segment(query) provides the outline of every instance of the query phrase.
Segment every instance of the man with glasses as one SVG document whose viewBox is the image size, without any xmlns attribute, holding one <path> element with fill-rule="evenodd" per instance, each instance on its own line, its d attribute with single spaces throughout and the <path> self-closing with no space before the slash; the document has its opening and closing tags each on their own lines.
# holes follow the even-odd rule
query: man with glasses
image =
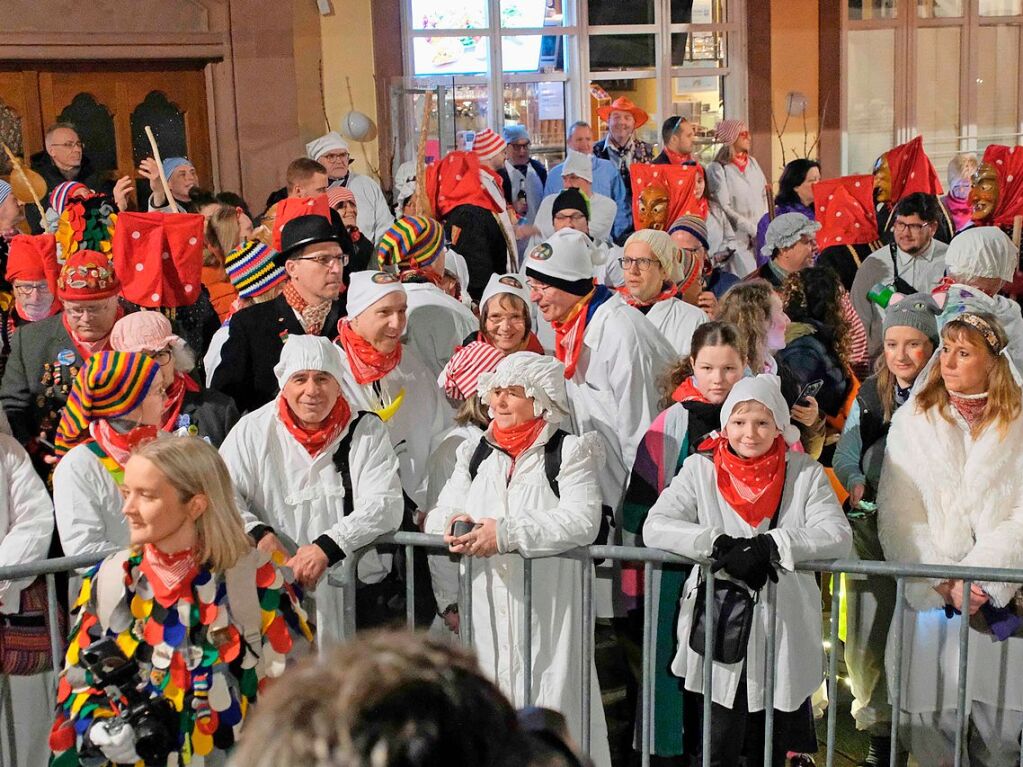
<svg viewBox="0 0 1023 767">
<path fill-rule="evenodd" d="M 509 125 L 503 129 L 503 138 L 507 145 L 506 160 L 498 170 L 506 200 L 519 217 L 518 224 L 528 226 L 534 223 L 539 206 L 543 198 L 543 192 L 547 177 L 547 170 L 539 161 L 530 157 L 531 138 L 524 125 Z M 528 238 L 520 238 L 518 242 L 520 257 L 528 242 Z"/>
<path fill-rule="evenodd" d="M 38 469 L 45 475 L 53 453 L 53 438 L 73 380 L 87 358 L 93 354 L 109 349 L 109 339 L 114 323 L 122 313 L 118 299 L 121 286 L 108 256 L 94 251 L 81 250 L 72 254 L 65 263 L 56 282 L 57 296 L 63 305 L 63 311 L 19 328 L 12 338 L 11 350 L 0 386 L 0 400 L 9 418 L 14 436 L 29 450 Z"/>
<path fill-rule="evenodd" d="M 51 235 L 17 235 L 12 240 L 7 258 L 6 279 L 13 287 L 13 304 L 0 311 L 0 377 L 11 348 L 11 339 L 16 329 L 33 322 L 40 321 L 57 313 L 61 307 L 55 296 L 58 268 L 55 238 Z"/>
<path fill-rule="evenodd" d="M 537 239 L 529 244 L 535 245 L 558 230 L 567 226 L 584 231 L 597 241 L 610 244 L 611 232 L 617 212 L 615 201 L 594 191 L 593 172 L 590 157 L 570 149 L 563 170 L 564 191 L 545 197 L 538 208 L 535 223 L 538 233 Z"/>
<path fill-rule="evenodd" d="M 662 151 L 651 163 L 682 166 L 696 163 L 693 153 L 695 145 L 696 132 L 692 123 L 680 116 L 675 115 L 670 117 L 663 123 L 661 131 L 662 145 Z"/>
<path fill-rule="evenodd" d="M 379 184 L 371 178 L 351 171 L 349 166 L 352 162 L 349 145 L 338 132 L 332 131 L 306 144 L 307 154 L 309 158 L 322 164 L 327 172 L 329 187 L 341 186 L 350 189 L 356 197 L 358 213 L 357 224 L 361 232 L 376 243 L 393 221 L 393 215 Z"/>
<path fill-rule="evenodd" d="M 66 181 L 78 181 L 94 191 L 112 193 L 113 183 L 104 180 L 101 172 L 93 166 L 88 157 L 84 155 L 85 146 L 74 126 L 66 122 L 58 122 L 48 127 L 44 135 L 44 150 L 33 154 L 30 159 L 31 168 L 40 174 L 46 182 L 47 187 L 43 199 L 48 200 L 51 193 L 56 186 Z M 31 205 L 25 212 L 33 232 L 42 231 L 38 213 Z"/>
<path fill-rule="evenodd" d="M 943 279 L 946 267 L 945 256 L 948 245 L 935 239 L 941 215 L 935 196 L 920 192 L 906 196 L 895 206 L 892 242 L 874 252 L 860 265 L 853 283 L 851 293 L 853 305 L 867 332 L 869 357 L 874 360 L 882 353 L 883 325 L 885 311 L 883 295 L 887 286 L 904 295 L 933 291 Z M 880 290 L 874 291 L 875 286 L 880 286 Z"/>
<path fill-rule="evenodd" d="M 351 253 L 351 242 L 344 230 L 337 231 L 328 219 L 319 215 L 305 215 L 289 220 L 281 230 L 281 250 L 275 261 L 285 269 L 289 278 L 280 296 L 272 301 L 251 306 L 236 313 L 231 320 L 228 338 L 223 347 L 221 361 L 212 377 L 211 388 L 221 391 L 234 399 L 240 413 L 254 411 L 274 398 L 278 392 L 278 382 L 273 370 L 278 361 L 285 341 L 289 335 L 315 334 L 333 340 L 338 334 L 338 322 L 345 313 L 343 300 L 339 299 L 342 287 L 343 272 Z"/>
<path fill-rule="evenodd" d="M 766 279 L 776 290 L 780 290 L 785 279 L 791 274 L 813 265 L 816 254 L 815 234 L 821 228 L 819 224 L 800 213 L 791 212 L 781 214 L 771 221 L 766 231 L 762 255 L 770 259 L 763 266 L 749 275 L 746 279 Z"/>
</svg>

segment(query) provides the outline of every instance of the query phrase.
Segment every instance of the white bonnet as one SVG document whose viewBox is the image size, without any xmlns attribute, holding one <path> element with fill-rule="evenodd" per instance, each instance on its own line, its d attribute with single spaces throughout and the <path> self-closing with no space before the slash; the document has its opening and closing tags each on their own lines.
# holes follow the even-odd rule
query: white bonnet
<svg viewBox="0 0 1023 767">
<path fill-rule="evenodd" d="M 1017 250 L 1009 236 L 995 226 L 981 226 L 969 228 L 956 235 L 949 244 L 945 257 L 946 272 L 961 278 L 989 277 L 998 278 L 1007 282 L 1013 279 L 1018 257 Z"/>
<path fill-rule="evenodd" d="M 787 444 L 792 445 L 800 439 L 798 429 L 791 423 L 789 407 L 781 391 L 781 378 L 772 374 L 761 374 L 754 377 L 743 378 L 735 384 L 722 406 L 720 417 L 720 426 L 724 429 L 734 409 L 738 404 L 749 401 L 759 402 L 769 409 Z"/>
<path fill-rule="evenodd" d="M 564 377 L 564 365 L 553 357 L 522 351 L 506 356 L 497 366 L 494 372 L 480 374 L 478 382 L 478 393 L 483 403 L 489 405 L 491 392 L 495 389 L 522 385 L 527 397 L 534 399 L 534 414 L 551 423 L 558 423 L 569 415 L 568 397 Z"/>
<path fill-rule="evenodd" d="M 321 336 L 302 334 L 304 335 L 289 335 L 284 344 L 279 361 L 273 370 L 281 390 L 294 373 L 306 370 L 322 371 L 332 375 L 339 384 L 343 381 L 344 371 L 341 359 L 341 350 L 333 343 L 326 338 Z"/>
<path fill-rule="evenodd" d="M 480 299 L 479 305 L 481 312 L 490 299 L 499 294 L 507 294 L 519 297 L 528 307 L 530 303 L 529 292 L 521 275 L 513 273 L 507 274 L 492 274 Z"/>
</svg>

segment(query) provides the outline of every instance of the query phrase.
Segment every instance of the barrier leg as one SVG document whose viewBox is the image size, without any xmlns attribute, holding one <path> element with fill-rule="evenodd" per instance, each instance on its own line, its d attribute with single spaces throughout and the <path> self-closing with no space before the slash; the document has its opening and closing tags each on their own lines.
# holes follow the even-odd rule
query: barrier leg
<svg viewBox="0 0 1023 767">
<path fill-rule="evenodd" d="M 652 615 L 654 609 L 652 582 L 653 567 L 651 562 L 645 562 L 644 567 L 644 603 L 642 659 L 641 674 L 641 761 L 642 767 L 649 767 L 650 761 L 653 722 L 651 717 L 653 692 L 652 687 L 652 670 L 653 638 Z"/>
<path fill-rule="evenodd" d="M 532 603 L 532 561 L 526 557 L 523 561 L 523 600 L 522 623 L 522 639 L 520 643 L 522 650 L 521 662 L 523 678 L 523 706 L 530 706 L 532 702 L 531 688 L 532 684 L 532 633 L 531 629 Z"/>
<path fill-rule="evenodd" d="M 415 577 L 414 559 L 415 547 L 411 544 L 405 545 L 406 595 L 406 625 L 409 630 L 415 630 Z"/>
<path fill-rule="evenodd" d="M 896 763 L 898 751 L 898 731 L 900 719 L 902 662 L 902 638 L 905 607 L 904 602 L 904 593 L 905 581 L 900 576 L 896 581 L 895 611 L 890 630 L 898 639 L 894 644 L 894 656 L 893 661 L 896 672 L 895 683 L 890 692 L 891 709 L 892 713 L 891 734 L 891 748 L 889 758 L 889 767 L 897 767 Z"/>
<path fill-rule="evenodd" d="M 828 663 L 828 689 L 829 705 L 827 730 L 826 767 L 834 767 L 834 755 L 837 726 L 838 686 L 837 681 L 837 662 L 839 635 L 839 617 L 841 602 L 844 595 L 841 586 L 841 573 L 832 573 L 830 629 L 830 649 Z M 836 585 L 840 586 L 836 592 Z"/>
<path fill-rule="evenodd" d="M 59 674 L 63 666 L 62 638 L 59 633 L 59 624 L 57 610 L 58 604 L 55 582 L 55 574 L 47 573 L 45 577 L 47 596 L 47 612 L 52 658 L 52 664 L 55 674 Z"/>
<path fill-rule="evenodd" d="M 472 636 L 472 557 L 462 556 L 459 563 L 459 634 L 462 646 L 470 649 L 473 645 Z"/>
<path fill-rule="evenodd" d="M 966 709 L 967 701 L 968 646 L 969 638 L 969 598 L 972 582 L 964 578 L 962 588 L 964 604 L 960 622 L 959 643 L 959 660 L 957 697 L 958 701 L 957 712 L 954 767 L 961 767 L 966 746 L 967 729 L 969 720 Z"/>
<path fill-rule="evenodd" d="M 774 697 L 776 646 L 775 639 L 777 611 L 777 591 L 775 582 L 769 581 L 767 585 L 767 597 L 765 607 L 767 611 L 767 629 L 765 661 L 764 708 L 765 715 L 764 738 L 764 767 L 772 767 L 774 716 Z"/>
<path fill-rule="evenodd" d="M 592 600 L 594 571 L 592 560 L 587 559 L 580 562 L 583 568 L 582 589 L 582 608 L 581 687 L 581 709 L 582 713 L 581 734 L 581 746 L 584 753 L 590 753 L 591 729 L 591 711 L 593 654 L 594 650 L 594 626 Z"/>
<path fill-rule="evenodd" d="M 700 565 L 704 568 L 705 592 L 705 654 L 703 670 L 703 711 L 702 734 L 702 767 L 711 767 L 711 745 L 713 698 L 713 654 L 715 631 L 715 612 L 714 587 L 715 577 L 710 565 Z"/>
</svg>

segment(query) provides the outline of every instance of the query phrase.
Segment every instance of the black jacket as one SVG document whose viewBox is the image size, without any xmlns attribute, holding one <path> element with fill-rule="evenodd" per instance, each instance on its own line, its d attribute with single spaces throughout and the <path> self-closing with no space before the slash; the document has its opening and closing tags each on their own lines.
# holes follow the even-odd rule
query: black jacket
<svg viewBox="0 0 1023 767">
<path fill-rule="evenodd" d="M 191 432 L 190 427 L 194 427 L 194 435 L 206 439 L 214 446 L 219 448 L 227 434 L 239 419 L 239 412 L 233 400 L 223 393 L 212 389 L 198 392 L 186 392 L 175 430 L 182 428 Z"/>
<path fill-rule="evenodd" d="M 830 352 L 831 331 L 821 323 L 811 320 L 803 322 L 805 332 L 789 341 L 784 348 L 775 355 L 777 362 L 787 368 L 801 388 L 818 379 L 824 382 L 816 397 L 821 412 L 834 417 L 841 411 L 850 385 L 849 377 L 841 362 Z M 796 328 L 802 323 L 793 323 L 789 332 Z"/>
<path fill-rule="evenodd" d="M 113 190 L 113 182 L 107 179 L 104 173 L 94 168 L 88 157 L 83 155 L 82 162 L 78 174 L 72 179 L 66 178 L 56 166 L 46 150 L 33 154 L 30 159 L 30 168 L 41 175 L 47 184 L 45 199 L 41 201 L 44 209 L 49 209 L 49 196 L 56 186 L 66 181 L 78 181 L 94 191 L 111 194 Z M 25 209 L 26 217 L 34 235 L 43 232 L 37 208 L 33 205 L 26 205 Z"/>
<path fill-rule="evenodd" d="M 224 393 L 233 399 L 240 413 L 254 411 L 274 398 L 280 390 L 273 369 L 279 360 L 285 339 L 289 334 L 302 335 L 306 332 L 282 294 L 272 301 L 252 306 L 238 312 L 231 317 L 229 337 L 222 349 L 221 360 L 213 376 L 211 388 Z M 336 339 L 338 321 L 345 315 L 344 294 L 341 299 L 335 301 L 325 321 L 320 334 L 332 340 Z"/>
<path fill-rule="evenodd" d="M 511 180 L 506 167 L 502 166 L 497 172 L 501 178 L 503 191 L 507 204 L 513 204 Z M 547 176 L 547 169 L 538 160 L 531 158 L 529 163 L 537 173 L 542 185 L 546 186 Z"/>
<path fill-rule="evenodd" d="M 478 302 L 492 274 L 504 274 L 507 269 L 509 246 L 502 225 L 491 211 L 479 206 L 465 204 L 454 208 L 444 219 L 445 234 L 453 249 L 465 258 L 469 274 L 469 285 L 465 286 L 473 300 Z"/>
</svg>

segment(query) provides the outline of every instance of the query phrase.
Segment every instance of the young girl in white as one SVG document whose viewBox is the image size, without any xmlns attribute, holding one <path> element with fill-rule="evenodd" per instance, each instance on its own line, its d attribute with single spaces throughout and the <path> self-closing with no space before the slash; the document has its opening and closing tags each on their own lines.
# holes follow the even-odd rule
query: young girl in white
<svg viewBox="0 0 1023 767">
<path fill-rule="evenodd" d="M 819 636 L 821 597 L 813 572 L 793 572 L 797 561 L 846 557 L 851 551 L 851 531 L 821 466 L 809 456 L 786 449 L 798 439 L 776 375 L 761 375 L 739 381 L 732 389 L 721 410 L 722 435 L 709 446 L 711 452 L 691 455 L 649 513 L 643 529 L 644 540 L 686 557 L 715 564 L 717 576 L 756 592 L 775 579 L 777 612 L 774 705 L 773 765 L 784 765 L 786 752 L 814 753 L 817 749 L 809 698 L 822 682 L 823 659 Z M 711 765 L 737 765 L 744 754 L 758 764 L 764 749 L 764 682 L 767 618 L 763 599 L 755 602 L 748 643 L 738 662 L 715 662 L 712 692 L 713 701 Z M 694 568 L 684 588 L 678 626 L 679 647 L 671 668 L 691 692 L 703 695 L 703 653 L 690 646 L 701 568 Z"/>
</svg>

